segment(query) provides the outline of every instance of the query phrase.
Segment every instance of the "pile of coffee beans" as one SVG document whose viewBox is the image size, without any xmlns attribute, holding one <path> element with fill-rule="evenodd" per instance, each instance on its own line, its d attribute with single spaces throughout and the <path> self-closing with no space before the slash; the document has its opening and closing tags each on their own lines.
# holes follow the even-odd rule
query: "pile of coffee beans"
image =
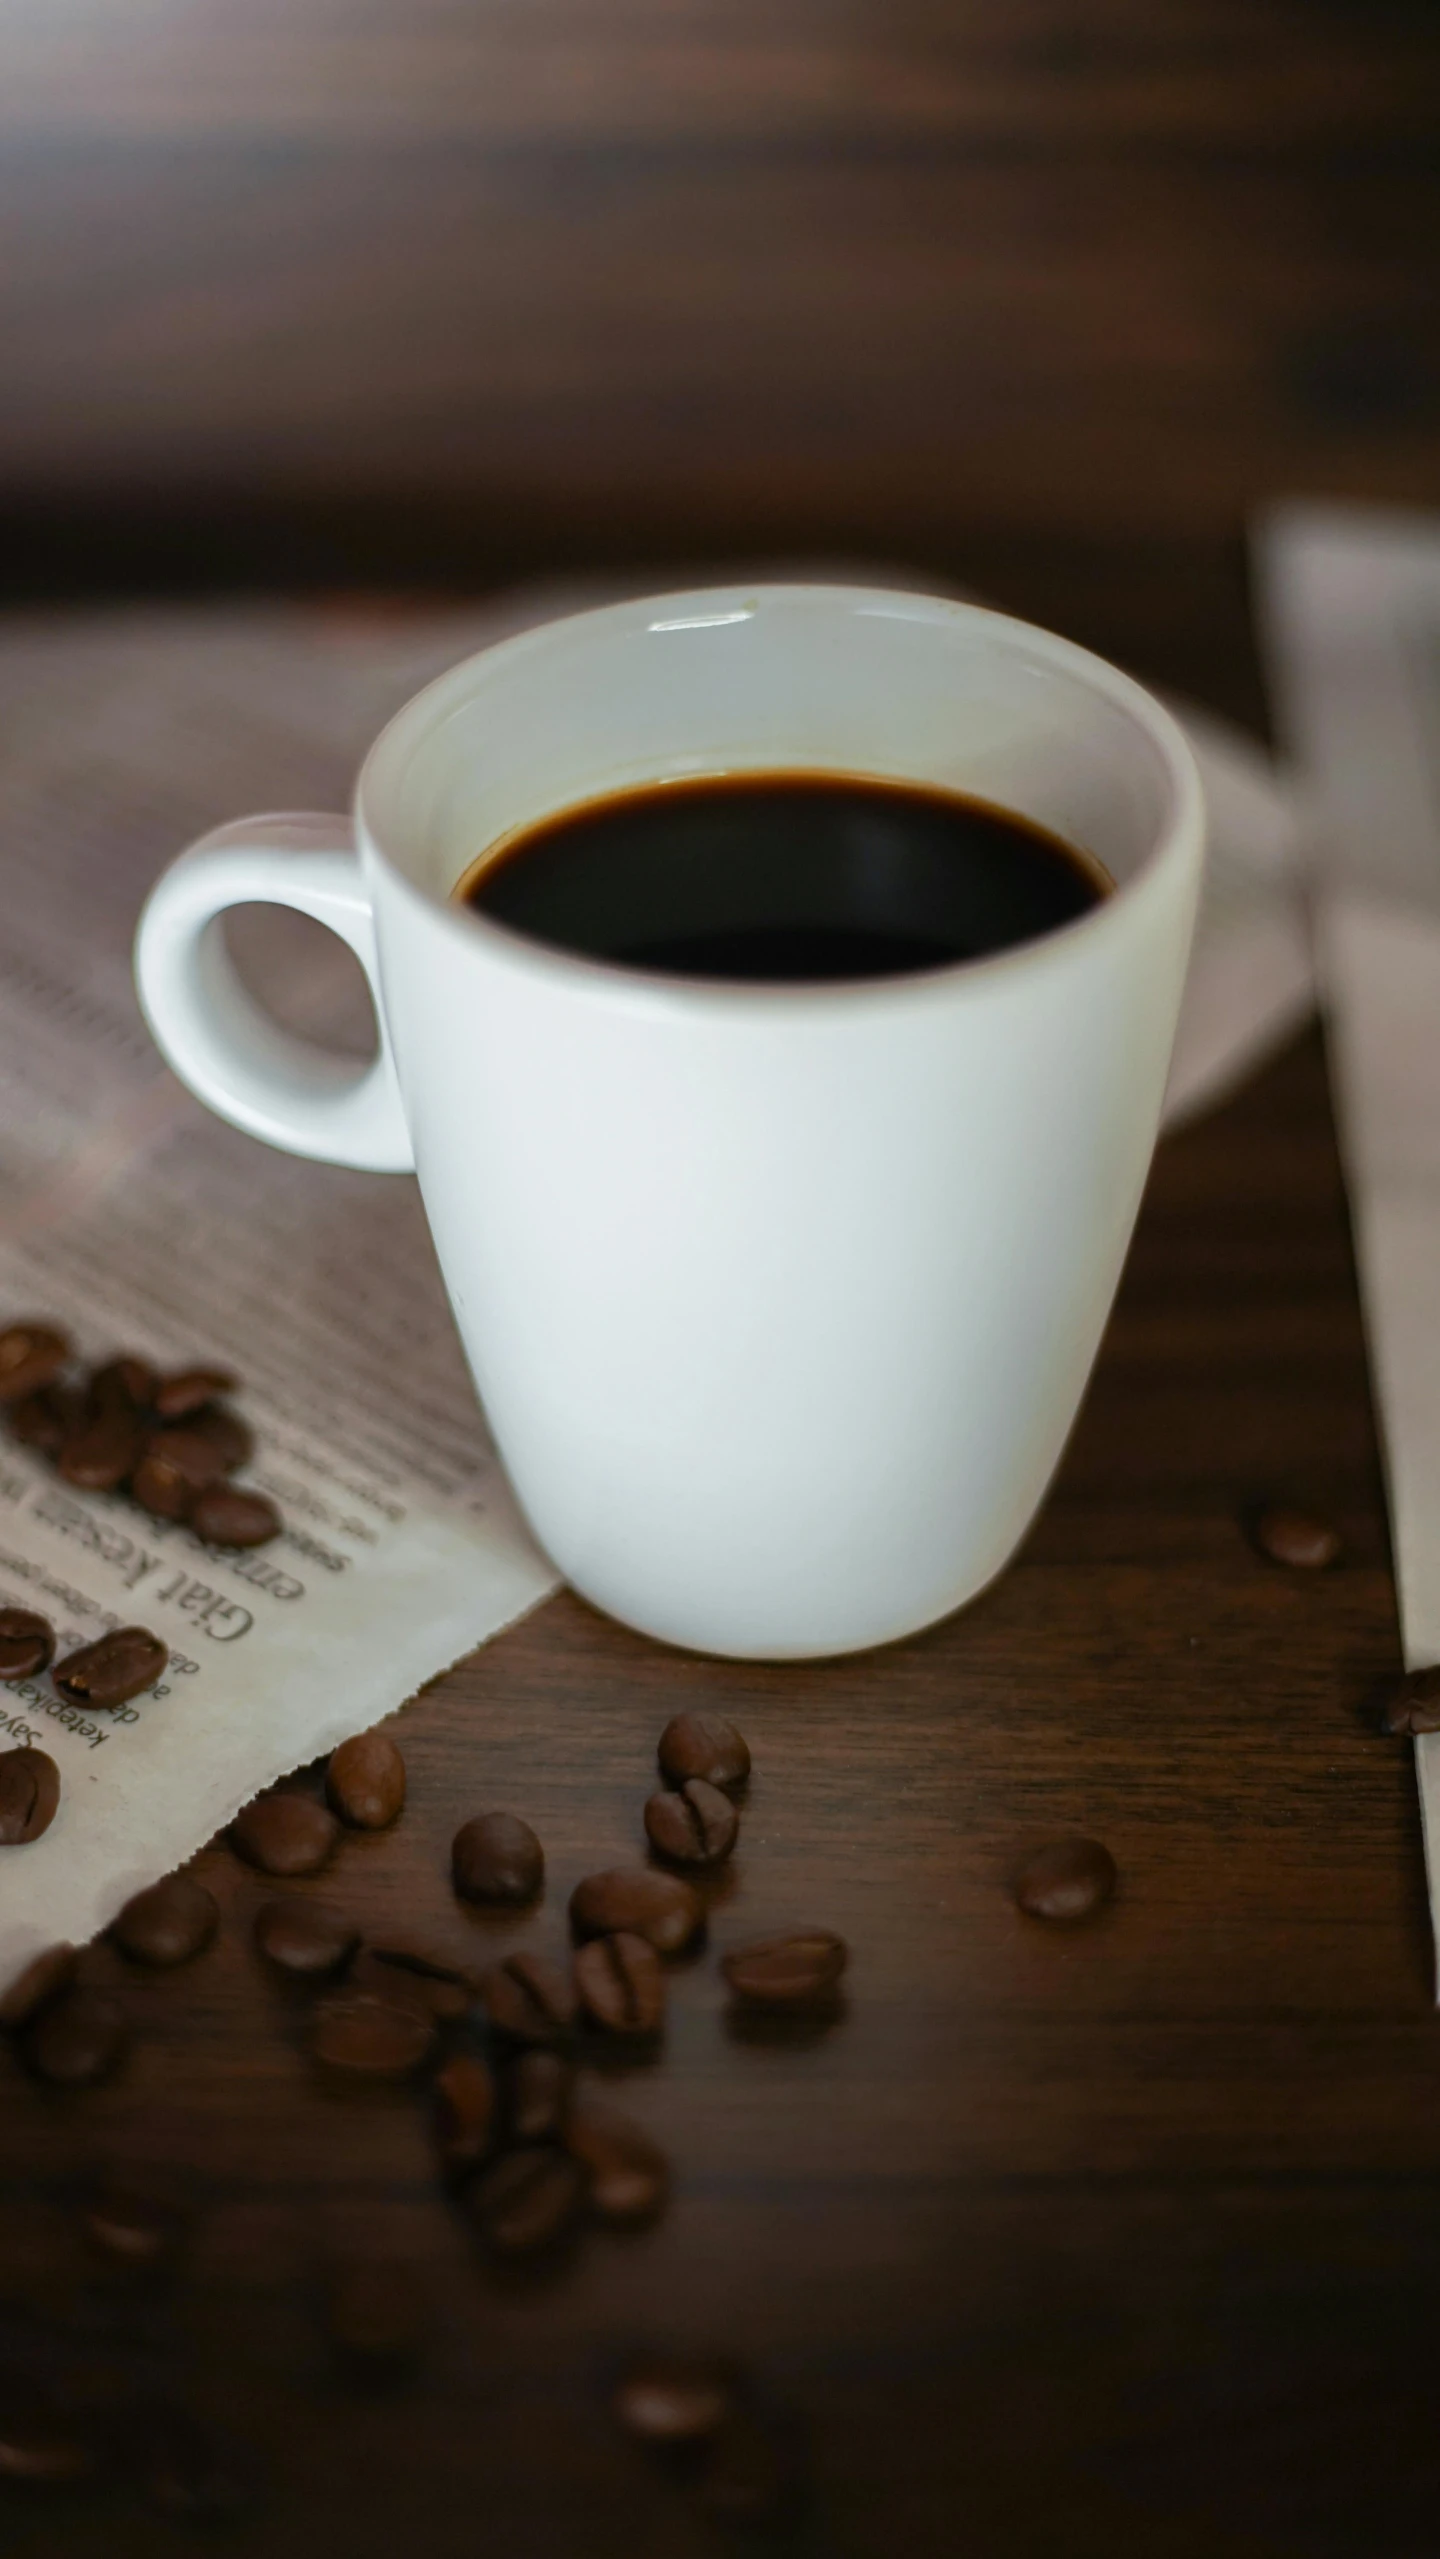
<svg viewBox="0 0 1440 2559">
<path fill-rule="evenodd" d="M 670 2163 L 649 2134 L 597 2086 L 595 2066 L 650 2058 L 664 2033 L 668 1968 L 700 1947 L 707 1925 L 706 1885 L 734 1850 L 751 1762 L 743 1736 L 721 1720 L 684 1714 L 665 1727 L 658 1754 L 662 1784 L 643 1807 L 643 1829 L 655 1863 L 604 1868 L 581 1877 L 568 1896 L 569 1944 L 558 1952 L 523 1946 L 473 1971 L 396 1931 L 366 1933 L 349 1917 L 296 1892 L 263 1900 L 252 1921 L 258 1958 L 303 1997 L 304 2036 L 318 2078 L 354 2089 L 411 2083 L 427 2104 L 440 2185 L 487 2257 L 508 2262 L 559 2253 L 589 2227 L 635 2229 L 654 2221 L 669 2200 Z M 230 1845 L 249 1866 L 283 1882 L 314 1877 L 333 1862 L 347 1834 L 383 1832 L 402 1817 L 407 1791 L 404 1758 L 390 1733 L 376 1730 L 339 1746 L 326 1765 L 323 1796 L 293 1779 L 252 1800 L 229 1826 Z M 690 2483 L 715 2513 L 749 2520 L 776 2514 L 794 2489 L 795 2469 L 778 2427 L 733 2374 L 678 2416 L 678 2381 L 630 2374 L 616 2408 L 634 2435 L 684 2445 Z M 77 1976 L 77 1952 L 62 1945 L 36 1958 L 0 2001 L 0 2018 L 32 2072 L 58 2086 L 79 2087 L 114 2070 L 128 2042 L 119 2005 Z M 408 2369 L 423 2349 L 426 2305 L 407 2269 L 362 2263 L 333 2272 L 321 2314 L 339 2370 L 370 2383 Z M 832 2019 L 847 1949 L 834 1932 L 809 1926 L 727 1950 L 720 1969 L 736 2005 Z M 478 1908 L 525 1915 L 543 1900 L 547 1859 L 533 1827 L 515 1812 L 491 1805 L 466 1818 L 454 1835 L 449 1870 L 456 1894 Z M 181 1871 L 133 1895 L 109 1927 L 111 1942 L 131 1964 L 165 1972 L 201 1957 L 220 1927 L 217 1900 L 195 1876 Z M 168 2266 L 178 2250 L 183 2218 L 164 2200 L 101 2181 L 81 2208 L 86 2245 L 116 2266 Z M 210 2456 L 180 2411 L 146 2474 L 146 2495 L 175 2512 L 229 2511 L 234 2461 Z M 123 1629 L 63 1661 L 53 1675 L 95 1706 L 136 1693 L 164 1664 L 164 1648 L 144 1629 Z M 0 2464 L 57 2481 L 94 2462 L 94 2445 L 39 2407 L 0 2439 Z M 32 1835 L 43 1793 L 26 1752 L 0 1754 L 0 1839 Z M 15 1677 L 54 1661 L 55 1633 L 42 1618 L 0 1611 L 0 1662 Z M 14 1329 L 0 1340 L 0 1375 L 36 1373 L 15 1353 Z M 667 2387 L 673 2403 L 668 2419 L 654 2413 Z"/>
<path fill-rule="evenodd" d="M 187 1524 L 208 1546 L 236 1548 L 258 1547 L 279 1533 L 282 1519 L 269 1498 L 231 1480 L 253 1455 L 253 1435 L 229 1402 L 238 1382 L 228 1370 L 200 1365 L 162 1373 L 137 1354 L 122 1354 L 86 1371 L 77 1367 L 68 1335 L 55 1324 L 17 1321 L 0 1330 L 0 1400 L 11 1436 L 49 1460 L 61 1478 L 81 1491 L 127 1494 L 155 1518 Z"/>
</svg>

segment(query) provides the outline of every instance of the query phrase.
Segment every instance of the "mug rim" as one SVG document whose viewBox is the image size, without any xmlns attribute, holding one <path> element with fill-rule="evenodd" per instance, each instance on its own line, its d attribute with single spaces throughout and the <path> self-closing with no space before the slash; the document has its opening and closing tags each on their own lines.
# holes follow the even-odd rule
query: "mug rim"
<svg viewBox="0 0 1440 2559">
<path fill-rule="evenodd" d="M 1206 808 L 1198 764 L 1177 718 L 1144 686 L 1083 645 L 989 606 L 927 592 L 820 581 L 763 580 L 730 586 L 657 592 L 548 619 L 469 654 L 421 688 L 386 723 L 363 758 L 353 802 L 358 840 L 403 892 L 479 948 L 543 978 L 639 1001 L 727 1008 L 773 1016 L 780 1007 L 886 1002 L 995 981 L 1104 934 L 1176 868 L 1199 861 Z M 841 614 L 945 625 L 978 624 L 999 647 L 1063 671 L 1127 713 L 1159 758 L 1168 799 L 1152 844 L 1129 877 L 1081 915 L 1000 950 L 887 976 L 812 981 L 756 981 L 675 974 L 571 950 L 535 937 L 421 882 L 385 839 L 383 793 L 396 790 L 409 763 L 475 688 L 482 669 L 543 651 L 559 632 L 608 623 L 618 631 L 713 626 L 751 618 L 770 601 L 832 604 Z M 866 778 L 859 763 L 846 775 Z"/>
</svg>

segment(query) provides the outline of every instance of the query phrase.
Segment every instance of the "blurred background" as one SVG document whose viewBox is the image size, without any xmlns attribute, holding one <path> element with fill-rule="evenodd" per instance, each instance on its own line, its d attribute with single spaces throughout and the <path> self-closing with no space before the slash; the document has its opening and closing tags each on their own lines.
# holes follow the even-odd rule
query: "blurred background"
<svg viewBox="0 0 1440 2559">
<path fill-rule="evenodd" d="M 1248 508 L 1277 492 L 1440 501 L 1440 27 L 1432 0 L 0 0 L 0 600 L 361 585 L 469 589 L 528 574 L 826 556 L 961 580 L 1254 720 L 1261 703 L 1245 634 L 1242 530 Z"/>
</svg>

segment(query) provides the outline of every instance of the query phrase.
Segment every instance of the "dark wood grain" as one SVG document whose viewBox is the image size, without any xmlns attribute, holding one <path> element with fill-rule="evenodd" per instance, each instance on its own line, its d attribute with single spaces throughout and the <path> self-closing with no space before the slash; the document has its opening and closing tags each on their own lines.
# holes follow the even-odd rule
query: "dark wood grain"
<svg viewBox="0 0 1440 2559">
<path fill-rule="evenodd" d="M 1230 1107 L 1162 1147 L 1107 1346 L 1059 1481 L 1020 1559 L 988 1595 L 945 1627 L 878 1656 L 809 1668 L 739 1667 L 663 1653 L 563 1596 L 430 1690 L 403 1718 L 411 1797 L 394 1835 L 348 1839 L 331 1874 L 301 1891 L 473 1961 L 518 1943 L 559 1950 L 567 1890 L 585 1869 L 636 1854 L 659 1726 L 684 1703 L 733 1714 L 756 1752 L 739 1854 L 717 1890 L 708 1953 L 676 1971 L 663 2057 L 615 2074 L 614 2091 L 674 2157 L 677 2191 L 665 2222 L 629 2242 L 599 2234 L 553 2276 L 496 2278 L 436 2191 L 421 2104 L 411 2094 L 335 2095 L 303 2051 L 303 2002 L 262 1977 L 247 1934 L 265 1886 L 218 1846 L 198 1862 L 226 1913 L 220 1942 L 183 1974 L 147 1978 L 102 1946 L 86 1970 L 120 1988 L 138 2039 L 120 2080 L 74 2098 L 41 2091 L 5 2061 L 0 2291 L 12 2341 L 29 2315 L 125 2336 L 114 2283 L 86 2267 L 66 2200 L 85 2174 L 126 2167 L 174 2185 L 197 2215 L 184 2275 L 143 2312 L 143 2349 L 264 2449 L 271 2480 L 252 2543 L 278 2559 L 322 2545 L 377 2558 L 406 2536 L 431 2552 L 700 2554 L 718 2544 L 685 2495 L 612 2433 L 603 2394 L 617 2351 L 645 2338 L 713 2346 L 740 2355 L 809 2427 L 815 2491 L 809 2517 L 768 2545 L 840 2555 L 1142 2551 L 1158 2559 L 1397 2559 L 1429 2546 L 1440 2476 L 1427 2393 L 1440 2183 L 1440 2074 L 1410 1756 L 1361 1721 L 1364 1690 L 1397 1659 L 1394 1602 L 1345 1217 L 1317 1041 L 1311 1037 Z M 315 2314 L 324 2264 L 356 2248 L 395 2253 L 424 2274 L 438 2323 L 426 2370 L 392 2398 L 356 2400 L 331 2372 Z M 792 1920 L 840 1926 L 855 1946 L 844 2015 L 824 2034 L 736 2036 L 725 2016 L 714 1951 Z M 488 1922 L 453 1899 L 446 1850 L 459 1818 L 490 1803 L 522 1811 L 546 1841 L 550 1885 L 532 1920 Z M 1073 1936 L 1021 1919 L 1007 1882 L 1028 1843 L 1079 1826 L 1110 1843 L 1123 1880 L 1112 1912 Z M 169 2547 L 100 2497 L 0 2509 L 26 2555 Z M 1269 1494 L 1316 1503 L 1344 1526 L 1346 1561 L 1321 1577 L 1282 1573 L 1252 1552 L 1242 1521 Z"/>
<path fill-rule="evenodd" d="M 1433 242 L 1440 219 L 1440 47 L 1433 10 L 1406 0 L 974 0 L 623 0 L 194 0 L 108 12 L 85 0 L 8 0 L 0 22 L 0 577 L 11 592 L 195 581 L 293 584 L 317 553 L 342 570 L 503 575 L 538 559 L 665 558 L 823 545 L 905 553 L 966 575 L 970 545 L 1007 532 L 1187 544 L 1211 573 L 1252 503 L 1281 489 L 1433 502 L 1440 493 L 1440 400 Z"/>
</svg>

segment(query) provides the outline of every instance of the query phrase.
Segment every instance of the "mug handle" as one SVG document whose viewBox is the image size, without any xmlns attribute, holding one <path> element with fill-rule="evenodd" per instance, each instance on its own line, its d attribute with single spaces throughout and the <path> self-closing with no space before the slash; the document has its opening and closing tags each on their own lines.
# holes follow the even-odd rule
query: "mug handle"
<svg viewBox="0 0 1440 2559">
<path fill-rule="evenodd" d="M 300 812 L 252 817 L 215 829 L 178 858 L 152 889 L 140 919 L 133 958 L 141 1008 L 156 1044 L 177 1074 L 212 1110 L 254 1136 L 293 1154 L 376 1171 L 410 1171 L 414 1161 L 381 997 L 371 901 L 355 849 L 353 825 L 345 816 Z M 373 1061 L 361 1067 L 283 1029 L 252 999 L 231 961 L 219 920 L 230 906 L 257 902 L 292 907 L 325 925 L 350 945 L 366 973 L 377 1017 L 380 1050 Z"/>
</svg>

